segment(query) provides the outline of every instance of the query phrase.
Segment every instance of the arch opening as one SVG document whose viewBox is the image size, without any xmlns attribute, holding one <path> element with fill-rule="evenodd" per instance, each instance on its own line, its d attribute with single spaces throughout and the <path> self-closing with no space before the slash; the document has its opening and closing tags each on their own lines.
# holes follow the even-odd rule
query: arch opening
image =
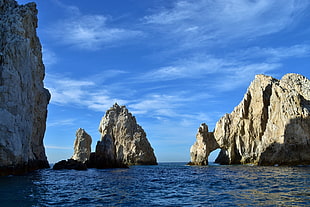
<svg viewBox="0 0 310 207">
<path fill-rule="evenodd" d="M 210 164 L 215 163 L 216 158 L 218 157 L 221 150 L 222 149 L 218 148 L 214 150 L 209 154 L 208 159 L 208 163 Z"/>
</svg>

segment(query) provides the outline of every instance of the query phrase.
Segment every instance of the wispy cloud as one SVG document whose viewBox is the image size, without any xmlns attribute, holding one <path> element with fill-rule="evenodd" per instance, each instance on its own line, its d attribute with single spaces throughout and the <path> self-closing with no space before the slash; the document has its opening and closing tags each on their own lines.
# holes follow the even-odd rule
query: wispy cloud
<svg viewBox="0 0 310 207">
<path fill-rule="evenodd" d="M 241 86 L 254 78 L 255 74 L 266 74 L 281 68 L 284 60 L 291 58 L 299 58 L 310 57 L 310 45 L 294 45 L 289 47 L 267 48 L 254 47 L 239 51 L 235 51 L 231 53 L 223 55 L 222 57 L 218 57 L 210 55 L 205 55 L 199 54 L 172 62 L 171 64 L 148 72 L 139 77 L 140 81 L 158 82 L 159 81 L 170 81 L 180 79 L 193 79 L 202 80 L 214 75 L 213 81 L 219 84 L 211 84 L 209 87 L 224 91 L 235 89 L 237 87 Z"/>
<path fill-rule="evenodd" d="M 67 6 L 61 3 L 58 3 L 63 7 L 70 13 L 70 17 L 64 19 L 51 27 L 49 31 L 50 35 L 51 35 L 62 43 L 74 47 L 90 50 L 96 50 L 100 49 L 104 47 L 109 47 L 114 46 L 118 44 L 118 42 L 141 36 L 143 32 L 136 30 L 128 29 L 115 26 L 111 26 L 109 23 L 109 19 L 104 15 L 99 14 L 95 15 L 82 14 L 78 8 L 74 6 Z"/>
<path fill-rule="evenodd" d="M 46 145 L 45 148 L 47 149 L 51 149 L 66 150 L 70 150 L 74 149 L 71 147 L 57 146 Z"/>
<path fill-rule="evenodd" d="M 43 61 L 45 66 L 50 66 L 57 63 L 58 59 L 56 53 L 55 53 L 51 50 L 44 47 L 42 49 L 43 57 Z"/>
<path fill-rule="evenodd" d="M 263 59 L 268 62 L 278 62 L 288 58 L 298 58 L 309 57 L 310 55 L 310 45 L 306 44 L 297 44 L 299 45 L 294 45 L 286 47 L 278 47 L 268 48 L 254 47 L 248 48 L 241 51 L 237 51 L 234 53 L 230 55 L 233 57 L 238 56 L 239 59 Z"/>
<path fill-rule="evenodd" d="M 154 27 L 165 34 L 174 37 L 183 38 L 180 43 L 182 47 L 191 47 L 195 46 L 199 47 L 214 44 L 225 43 L 237 39 L 248 40 L 278 32 L 290 26 L 299 15 L 304 12 L 310 3 L 307 1 L 293 0 L 289 0 L 285 2 L 264 0 L 254 1 L 243 0 L 237 1 L 232 0 L 224 1 L 214 1 L 204 0 L 190 1 L 180 0 L 168 8 L 161 9 L 157 13 L 144 17 L 144 22 Z"/>
<path fill-rule="evenodd" d="M 88 80 L 79 80 L 66 77 L 62 75 L 56 75 L 48 74 L 45 80 L 46 88 L 48 88 L 52 95 L 51 103 L 59 105 L 72 105 L 86 107 L 93 110 L 98 111 L 105 111 L 109 107 L 115 102 L 118 102 L 122 104 L 126 104 L 126 101 L 120 99 L 112 98 L 107 90 L 100 88 L 96 82 Z"/>
<path fill-rule="evenodd" d="M 180 79 L 186 78 L 195 79 L 200 79 L 204 76 L 209 74 L 213 74 L 218 72 L 222 72 L 228 68 L 238 65 L 238 62 L 234 61 L 228 61 L 224 59 L 214 57 L 210 55 L 194 55 L 194 56 L 178 60 L 170 64 L 172 65 L 162 67 L 149 72 L 140 77 L 142 80 L 153 81 L 162 81 Z"/>
<path fill-rule="evenodd" d="M 77 119 L 63 119 L 65 120 L 50 121 L 48 119 L 47 126 L 47 127 L 51 127 L 66 126 L 73 125 L 76 120 Z"/>
</svg>

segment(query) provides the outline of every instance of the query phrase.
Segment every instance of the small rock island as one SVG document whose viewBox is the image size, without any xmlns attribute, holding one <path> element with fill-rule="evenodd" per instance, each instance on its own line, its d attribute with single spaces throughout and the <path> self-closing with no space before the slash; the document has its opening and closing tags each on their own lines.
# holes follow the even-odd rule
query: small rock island
<svg viewBox="0 0 310 207">
<path fill-rule="evenodd" d="M 141 126 L 137 124 L 135 117 L 131 114 L 125 106 L 119 106 L 116 102 L 106 113 L 99 125 L 99 131 L 101 135 L 101 139 L 97 143 L 95 152 L 91 152 L 91 148 L 92 138 L 86 133 L 84 129 L 78 129 L 76 133 L 76 139 L 74 145 L 74 154 L 71 159 L 66 161 L 64 160 L 54 165 L 54 169 L 86 169 L 86 167 L 91 168 L 111 168 L 126 167 L 132 165 L 157 165 L 157 161 L 155 156 L 154 151 L 146 137 L 146 134 Z"/>
<path fill-rule="evenodd" d="M 224 115 L 216 124 L 214 132 L 209 132 L 206 124 L 203 124 L 199 127 L 195 144 L 191 147 L 190 152 L 191 160 L 190 164 L 195 165 L 207 165 L 210 152 L 220 147 L 221 151 L 215 162 L 222 164 L 244 164 L 267 165 L 310 165 L 310 80 L 301 75 L 292 73 L 284 75 L 280 81 L 269 76 L 261 75 L 257 75 L 249 87 L 240 104 L 234 109 L 232 113 Z"/>
</svg>

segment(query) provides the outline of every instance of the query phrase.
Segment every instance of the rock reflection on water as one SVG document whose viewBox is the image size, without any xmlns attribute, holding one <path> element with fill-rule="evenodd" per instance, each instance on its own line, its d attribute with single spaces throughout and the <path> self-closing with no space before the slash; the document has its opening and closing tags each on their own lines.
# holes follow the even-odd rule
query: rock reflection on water
<svg viewBox="0 0 310 207">
<path fill-rule="evenodd" d="M 140 206 L 310 206 L 310 167 L 268 167 L 246 166 L 208 166 L 204 167 L 194 166 L 187 166 L 183 163 L 163 163 L 156 166 L 133 166 L 128 169 L 107 169 L 103 170 L 91 169 L 84 171 L 65 170 L 61 171 L 54 171 L 50 169 L 41 170 L 24 176 L 8 177 L 0 177 L 0 203 L 9 206 L 19 206 L 23 203 L 27 206 Z"/>
<path fill-rule="evenodd" d="M 265 205 L 270 206 L 306 206 L 310 205 L 310 193 L 308 193 L 310 189 L 309 184 L 309 175 L 310 171 L 309 167 L 253 167 L 243 171 L 243 175 L 235 176 L 235 179 L 241 182 L 239 185 L 236 185 L 236 190 L 230 193 L 240 202 L 239 205 L 247 205 L 249 204 L 257 206 Z"/>
</svg>

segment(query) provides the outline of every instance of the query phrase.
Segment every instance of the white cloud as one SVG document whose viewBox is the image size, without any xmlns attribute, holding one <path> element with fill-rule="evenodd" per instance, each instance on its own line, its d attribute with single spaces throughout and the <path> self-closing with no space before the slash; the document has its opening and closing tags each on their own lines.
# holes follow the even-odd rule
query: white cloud
<svg viewBox="0 0 310 207">
<path fill-rule="evenodd" d="M 263 48 L 257 47 L 249 48 L 242 51 L 238 51 L 233 54 L 232 55 L 232 56 L 236 56 L 236 55 L 240 58 L 238 59 L 262 58 L 269 62 L 278 62 L 288 58 L 298 58 L 309 57 L 310 55 L 310 45 L 304 44 L 297 44 L 299 45 L 294 45 L 286 47 Z"/>
<path fill-rule="evenodd" d="M 117 45 L 119 41 L 127 40 L 133 38 L 143 35 L 141 31 L 133 30 L 129 29 L 110 26 L 108 23 L 108 18 L 103 15 L 86 15 L 82 14 L 77 7 L 71 6 L 67 6 L 67 10 L 71 12 L 71 17 L 63 20 L 59 22 L 50 29 L 49 33 L 64 44 L 71 46 L 89 50 L 97 50 L 104 47 L 108 47 Z"/>
<path fill-rule="evenodd" d="M 187 48 L 198 47 L 215 44 L 224 43 L 238 39 L 243 41 L 257 38 L 258 37 L 275 33 L 280 31 L 291 25 L 298 16 L 304 12 L 309 5 L 309 1 L 291 0 L 285 1 L 285 5 L 280 1 L 258 0 L 259 1 L 240 0 L 216 1 L 204 0 L 190 1 L 180 0 L 168 8 L 162 9 L 156 13 L 145 17 L 143 19 L 146 24 L 152 25 L 155 29 L 160 31 L 164 34 L 178 39 L 180 45 Z"/>
<path fill-rule="evenodd" d="M 55 53 L 49 49 L 48 49 L 44 47 L 42 48 L 43 58 L 43 62 L 45 66 L 50 66 L 57 63 L 58 59 L 56 55 L 56 53 Z"/>
<path fill-rule="evenodd" d="M 72 147 L 57 146 L 46 145 L 45 148 L 47 149 L 51 149 L 66 150 L 72 150 Z"/>
<path fill-rule="evenodd" d="M 74 119 L 65 119 L 63 120 L 49 121 L 48 119 L 47 123 L 47 127 L 66 126 L 73 125 L 76 120 Z"/>
<path fill-rule="evenodd" d="M 45 81 L 46 88 L 50 91 L 52 96 L 51 103 L 59 105 L 72 105 L 82 107 L 86 107 L 92 110 L 97 111 L 104 111 L 114 103 L 117 102 L 125 105 L 126 101 L 119 99 L 112 98 L 107 90 L 101 88 L 104 86 L 98 87 L 96 82 L 88 80 L 78 80 L 62 76 L 63 75 L 57 75 L 47 74 Z"/>
<path fill-rule="evenodd" d="M 170 65 L 156 69 L 146 73 L 139 78 L 140 81 L 154 82 L 163 81 L 170 81 L 180 79 L 188 79 L 199 80 L 208 79 L 210 75 L 217 76 L 212 80 L 221 84 L 212 84 L 208 87 L 216 88 L 222 91 L 231 90 L 248 83 L 253 79 L 256 74 L 265 74 L 278 69 L 282 67 L 282 62 L 289 58 L 295 58 L 310 57 L 310 45 L 293 45 L 288 47 L 270 48 L 264 48 L 256 47 L 234 52 L 221 57 L 217 57 L 209 55 L 196 55 L 173 62 Z"/>
<path fill-rule="evenodd" d="M 218 72 L 220 73 L 227 68 L 238 65 L 238 63 L 234 61 L 228 61 L 224 59 L 216 58 L 209 55 L 194 55 L 194 56 L 176 61 L 169 66 L 162 67 L 149 72 L 144 75 L 140 77 L 140 79 L 150 81 L 154 81 L 173 80 L 183 78 L 200 79 L 204 76 L 209 74 L 213 74 Z"/>
</svg>

